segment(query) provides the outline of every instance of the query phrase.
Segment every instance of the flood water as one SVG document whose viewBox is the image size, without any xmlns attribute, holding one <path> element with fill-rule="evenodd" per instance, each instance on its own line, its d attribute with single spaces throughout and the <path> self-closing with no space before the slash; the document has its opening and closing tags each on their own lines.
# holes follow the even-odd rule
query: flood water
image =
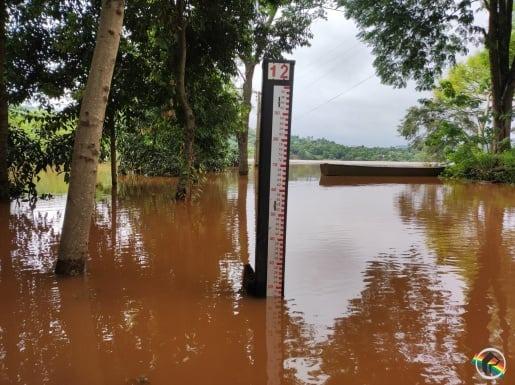
<svg viewBox="0 0 515 385">
<path fill-rule="evenodd" d="M 108 181 L 101 181 L 97 194 L 87 271 L 83 278 L 57 279 L 52 273 L 66 201 L 60 181 L 47 178 L 41 192 L 56 192 L 55 198 L 39 202 L 33 210 L 23 202 L 0 207 L 0 384 L 271 384 L 482 384 L 470 359 L 485 347 L 497 347 L 507 356 L 507 374 L 499 383 L 515 384 L 515 286 L 515 187 L 487 184 L 442 183 L 434 179 L 380 180 L 376 179 L 320 180 L 317 166 L 292 166 L 289 190 L 285 299 L 284 303 L 246 298 L 240 294 L 242 266 L 254 258 L 254 177 L 240 180 L 234 171 L 210 176 L 192 203 L 173 203 L 170 179 L 125 177 L 115 196 L 111 194 Z"/>
</svg>

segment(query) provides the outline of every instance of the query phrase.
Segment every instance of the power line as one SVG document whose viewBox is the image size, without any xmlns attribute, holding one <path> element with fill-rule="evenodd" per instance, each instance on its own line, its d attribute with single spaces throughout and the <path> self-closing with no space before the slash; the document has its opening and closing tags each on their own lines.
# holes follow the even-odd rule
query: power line
<svg viewBox="0 0 515 385">
<path fill-rule="evenodd" d="M 334 96 L 322 103 L 316 106 L 310 110 L 300 116 L 299 119 L 310 114 L 311 113 L 316 110 L 346 94 L 365 83 L 366 82 L 371 79 L 376 75 L 373 74 L 357 83 L 351 87 Z"/>
<path fill-rule="evenodd" d="M 339 68 L 339 67 L 334 65 L 330 67 L 330 70 L 322 74 L 309 82 L 304 88 L 306 88 L 310 87 L 315 84 L 320 80 L 324 78 Z M 351 55 L 348 55 L 348 53 L 352 52 L 354 48 L 356 48 L 359 44 L 360 43 L 356 43 L 354 46 L 347 50 L 340 57 L 336 58 L 341 60 L 346 59 Z M 331 62 L 335 60 L 330 60 L 327 62 Z M 298 82 L 298 77 L 297 80 Z"/>
<path fill-rule="evenodd" d="M 318 60 L 312 60 L 303 65 L 299 70 L 299 72 L 302 72 L 311 67 L 320 63 L 320 61 Z M 343 41 L 335 46 L 331 49 L 324 53 L 324 57 L 325 57 L 334 52 L 339 48 L 344 45 L 347 44 L 347 41 Z M 334 55 L 329 56 L 333 59 L 334 59 Z M 296 65 L 299 66 L 300 63 Z M 338 55 L 335 56 L 338 57 Z"/>
<path fill-rule="evenodd" d="M 322 6 L 321 8 L 328 10 L 330 10 L 338 12 L 345 13 L 343 10 L 335 8 L 326 7 Z"/>
<path fill-rule="evenodd" d="M 329 60 L 325 60 L 324 64 L 327 64 L 332 62 L 336 60 L 344 58 L 346 54 L 356 48 L 360 43 L 358 42 L 343 52 L 336 55 L 331 55 Z M 318 61 L 310 61 L 312 62 L 308 62 L 305 66 L 303 66 L 298 70 L 301 74 L 304 72 L 309 68 L 313 67 L 313 65 L 317 65 L 321 63 Z M 347 40 L 336 46 L 327 53 L 324 54 L 324 58 L 325 57 L 329 56 L 330 53 L 335 52 L 337 48 L 339 48 L 344 45 L 347 44 Z"/>
</svg>

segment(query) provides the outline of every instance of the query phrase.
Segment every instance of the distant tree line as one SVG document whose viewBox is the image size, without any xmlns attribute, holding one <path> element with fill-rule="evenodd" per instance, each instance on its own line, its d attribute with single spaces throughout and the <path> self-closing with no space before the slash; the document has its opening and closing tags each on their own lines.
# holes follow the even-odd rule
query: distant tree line
<svg viewBox="0 0 515 385">
<path fill-rule="evenodd" d="M 291 143 L 291 151 L 290 155 L 291 159 L 314 160 L 325 160 L 323 159 L 338 160 L 371 161 L 420 161 L 424 159 L 422 153 L 412 148 L 404 147 L 378 147 L 350 146 L 342 145 L 324 138 L 319 138 L 292 136 Z"/>
</svg>

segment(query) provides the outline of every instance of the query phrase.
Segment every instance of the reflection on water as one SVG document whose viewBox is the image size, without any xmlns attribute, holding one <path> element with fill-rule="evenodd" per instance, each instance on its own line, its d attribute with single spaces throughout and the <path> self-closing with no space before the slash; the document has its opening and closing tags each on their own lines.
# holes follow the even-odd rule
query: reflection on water
<svg viewBox="0 0 515 385">
<path fill-rule="evenodd" d="M 423 384 L 481 384 L 469 359 L 488 345 L 502 349 L 510 363 L 515 360 L 515 188 L 506 186 L 471 184 L 443 184 L 433 180 L 384 181 L 369 179 L 350 181 L 320 181 L 317 167 L 296 165 L 292 169 L 289 196 L 286 279 L 286 300 L 274 302 L 243 298 L 240 293 L 242 265 L 254 257 L 254 178 L 240 179 L 232 172 L 210 176 L 197 200 L 191 203 L 173 203 L 171 179 L 126 177 L 115 195 L 102 188 L 97 197 L 86 276 L 78 279 L 58 279 L 51 274 L 66 201 L 63 195 L 38 203 L 33 211 L 23 203 L 0 206 L 0 384 Z M 509 368 L 504 383 L 515 383 Z M 48 192 L 58 192 L 51 183 Z"/>
</svg>

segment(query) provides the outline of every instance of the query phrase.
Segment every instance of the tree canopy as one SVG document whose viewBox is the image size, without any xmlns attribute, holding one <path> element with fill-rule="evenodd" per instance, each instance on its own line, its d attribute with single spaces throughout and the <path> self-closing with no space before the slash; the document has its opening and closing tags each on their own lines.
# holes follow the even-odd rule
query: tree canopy
<svg viewBox="0 0 515 385">
<path fill-rule="evenodd" d="M 467 52 L 467 45 L 475 29 L 472 2 L 467 0 L 457 2 L 453 0 L 410 0 L 399 2 L 393 2 L 385 0 L 340 0 L 340 4 L 345 8 L 346 16 L 355 20 L 360 30 L 358 37 L 371 46 L 375 57 L 374 64 L 378 74 L 385 83 L 398 87 L 405 87 L 408 80 L 414 80 L 420 89 L 431 89 L 435 80 L 449 64 L 454 64 L 456 56 Z"/>
<path fill-rule="evenodd" d="M 375 58 L 374 63 L 377 73 L 384 83 L 399 87 L 405 87 L 408 81 L 413 80 L 419 89 L 431 89 L 447 67 L 454 65 L 458 55 L 467 53 L 467 47 L 472 42 L 483 42 L 487 48 L 491 83 L 494 139 L 492 146 L 496 153 L 510 147 L 511 126 L 513 110 L 512 103 L 515 90 L 515 63 L 510 56 L 511 50 L 513 0 L 480 1 L 480 6 L 489 14 L 488 25 L 486 29 L 476 24 L 474 16 L 476 2 L 469 0 L 410 0 L 399 2 L 394 2 L 387 0 L 340 0 L 339 2 L 344 8 L 347 16 L 356 22 L 360 31 L 358 37 L 371 46 Z"/>
</svg>

